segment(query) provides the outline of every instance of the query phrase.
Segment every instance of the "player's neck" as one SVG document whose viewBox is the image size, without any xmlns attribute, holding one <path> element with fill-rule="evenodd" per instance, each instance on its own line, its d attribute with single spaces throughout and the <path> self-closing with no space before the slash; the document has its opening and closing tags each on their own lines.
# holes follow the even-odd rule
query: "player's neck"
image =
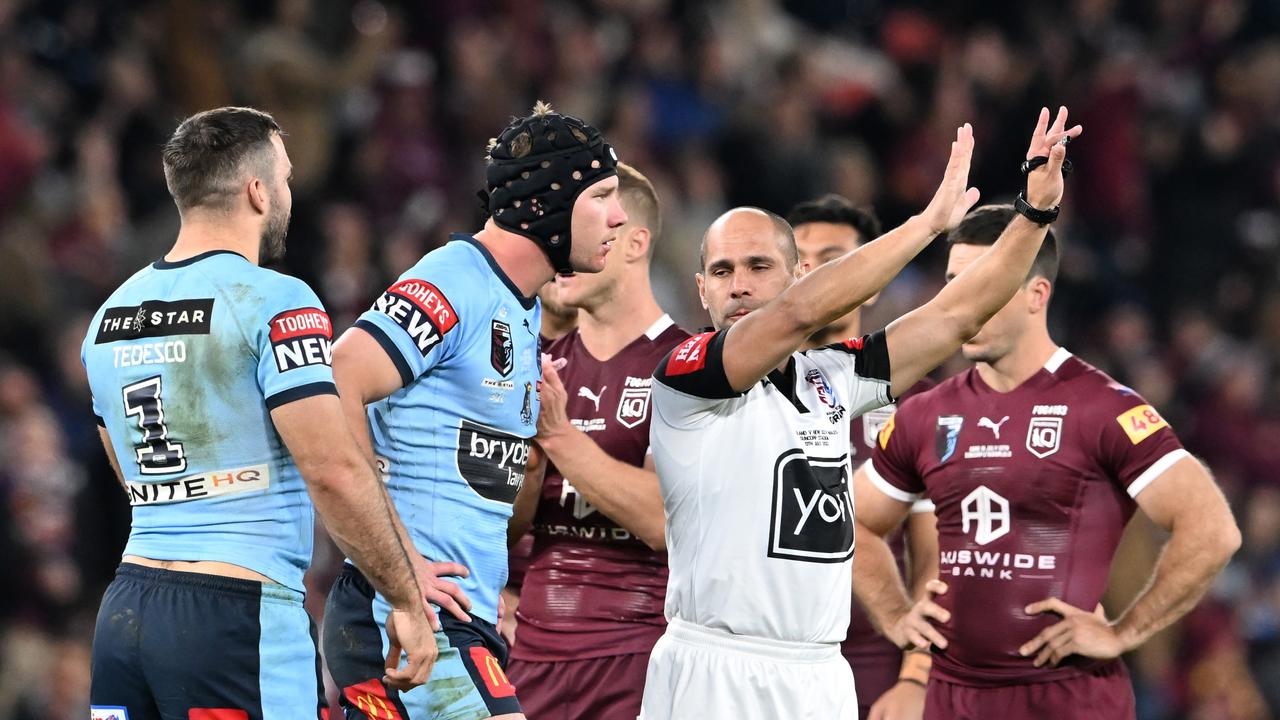
<svg viewBox="0 0 1280 720">
<path fill-rule="evenodd" d="M 856 310 L 841 318 L 835 323 L 827 326 L 812 335 L 801 348 L 803 350 L 812 349 L 839 342 L 849 338 L 861 335 L 860 311 Z"/>
<path fill-rule="evenodd" d="M 236 222 L 234 218 L 220 214 L 216 220 L 204 214 L 192 215 L 188 210 L 174 244 L 164 257 L 167 262 L 177 262 L 209 252 L 221 250 L 228 250 L 241 255 L 256 265 L 259 261 L 260 239 L 260 229 L 245 222 Z"/>
<path fill-rule="evenodd" d="M 540 334 L 547 340 L 553 341 L 571 332 L 578 324 L 576 313 L 567 317 L 547 312 L 544 304 L 543 309 Z"/>
<path fill-rule="evenodd" d="M 642 272 L 629 273 L 623 277 L 611 298 L 595 307 L 580 310 L 578 320 L 578 331 L 584 345 L 593 357 L 602 361 L 608 360 L 645 332 L 664 314 L 654 297 L 648 279 L 647 265 Z"/>
<path fill-rule="evenodd" d="M 1024 340 L 1011 352 L 993 363 L 977 363 L 975 368 L 985 383 L 998 392 L 1005 393 L 1016 389 L 1042 369 L 1058 348 L 1046 331 Z"/>
<path fill-rule="evenodd" d="M 544 251 L 531 239 L 507 231 L 499 227 L 490 218 L 480 232 L 475 233 L 474 239 L 487 249 L 500 269 L 525 297 L 533 297 L 543 285 L 554 277 L 555 273 Z"/>
</svg>

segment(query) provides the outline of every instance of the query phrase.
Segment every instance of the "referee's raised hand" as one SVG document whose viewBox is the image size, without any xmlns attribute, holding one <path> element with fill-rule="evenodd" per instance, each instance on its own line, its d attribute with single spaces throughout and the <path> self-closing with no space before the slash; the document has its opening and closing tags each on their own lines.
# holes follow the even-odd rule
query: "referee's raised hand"
<svg viewBox="0 0 1280 720">
<path fill-rule="evenodd" d="M 1062 169 L 1066 153 L 1066 143 L 1081 135 L 1083 128 L 1079 125 L 1066 129 L 1068 109 L 1061 105 L 1053 122 L 1049 124 L 1050 112 L 1047 108 L 1042 108 L 1026 154 L 1027 161 L 1037 157 L 1048 157 L 1048 163 L 1032 171 L 1027 176 L 1026 201 L 1035 209 L 1050 209 L 1058 205 L 1062 197 L 1064 187 Z"/>
<path fill-rule="evenodd" d="M 979 201 L 979 189 L 967 186 L 974 145 L 973 129 L 969 122 L 957 129 L 956 138 L 951 145 L 951 152 L 943 179 L 933 198 L 920 215 L 934 235 L 944 233 L 958 225 L 965 215 Z"/>
</svg>

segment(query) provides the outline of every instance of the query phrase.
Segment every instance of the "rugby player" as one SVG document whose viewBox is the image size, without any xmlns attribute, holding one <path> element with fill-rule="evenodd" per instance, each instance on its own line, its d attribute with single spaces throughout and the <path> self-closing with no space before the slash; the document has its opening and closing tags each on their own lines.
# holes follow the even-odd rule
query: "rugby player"
<svg viewBox="0 0 1280 720">
<path fill-rule="evenodd" d="M 1050 234 L 1019 291 L 962 349 L 975 367 L 904 403 L 881 433 L 876 450 L 855 475 L 859 551 L 855 562 L 856 590 L 888 637 L 899 645 L 935 648 L 923 716 L 927 718 L 1134 718 L 1134 694 L 1125 665 L 1118 658 L 1190 610 L 1241 543 L 1227 503 L 1205 467 L 1183 449 L 1171 427 L 1146 400 L 1056 344 L 1047 330 L 1047 314 L 1059 262 L 1056 240 Z M 909 602 L 880 536 L 898 524 L 921 494 L 932 498 L 937 506 L 941 579 L 929 583 L 935 597 Z M 1099 606 L 1121 534 L 1137 507 L 1171 535 L 1144 591 L 1117 619 L 1108 621 Z M 948 282 L 957 282 L 1018 216 L 1011 205 L 975 209 L 949 236 Z"/>
<path fill-rule="evenodd" d="M 591 718 L 598 720 L 633 720 L 638 715 L 649 653 L 664 629 L 663 602 L 667 578 L 662 500 L 648 447 L 651 371 L 671 349 L 688 337 L 659 306 L 650 287 L 650 259 L 661 228 L 660 206 L 651 182 L 631 167 L 618 163 L 619 193 L 627 216 L 601 273 L 557 277 L 558 295 L 567 306 L 581 309 L 577 328 L 549 347 L 544 379 L 536 440 L 549 459 L 544 478 L 530 478 L 542 491 L 521 496 L 513 523 L 519 533 L 531 523 L 534 543 L 524 581 L 509 675 L 520 690 L 521 703 L 531 717 Z"/>
<path fill-rule="evenodd" d="M 925 210 L 896 229 L 797 280 L 800 269 L 791 228 L 779 217 L 751 207 L 731 210 L 713 223 L 704 237 L 699 292 L 717 330 L 684 341 L 657 367 L 652 392 L 651 443 L 666 511 L 669 578 L 665 612 L 669 625 L 650 657 L 642 710 L 644 720 L 678 717 L 856 717 L 858 711 L 852 673 L 838 650 L 850 617 L 854 528 L 849 484 L 849 418 L 891 402 L 952 353 L 1013 295 L 1030 267 L 1061 195 L 1065 139 L 1080 134 L 1080 127 L 1065 130 L 1065 107 L 1051 126 L 1045 109 L 1032 136 L 1027 156 L 1041 158 L 1027 167 L 1024 216 L 1015 220 L 993 250 L 922 307 L 874 333 L 803 353 L 797 351 L 808 337 L 874 295 L 933 238 L 957 224 L 977 199 L 977 190 L 965 190 L 974 137 L 968 124 L 958 129 L 942 185 Z"/>
<path fill-rule="evenodd" d="M 507 647 L 497 631 L 499 593 L 507 578 L 507 527 L 523 479 L 538 410 L 540 311 L 535 293 L 557 273 L 599 272 L 626 216 L 618 200 L 615 153 L 594 127 L 539 103 L 531 115 L 513 121 L 490 145 L 486 172 L 488 221 L 476 234 L 457 234 L 402 275 L 335 345 L 334 373 L 348 419 L 357 429 L 357 438 L 385 472 L 389 491 L 407 526 L 416 552 L 427 558 L 462 563 L 470 572 L 457 583 L 471 602 L 469 614 L 456 607 L 441 617 L 440 656 L 428 685 L 404 693 L 381 685 L 378 668 L 389 643 L 379 621 L 384 602 L 355 567 L 345 566 L 329 596 L 323 638 L 326 657 L 349 718 L 381 718 L 383 703 L 404 720 L 440 717 L 459 718 L 523 718 L 514 687 L 504 675 Z"/>
<path fill-rule="evenodd" d="M 291 209 L 290 164 L 276 120 L 256 109 L 225 107 L 193 115 L 181 123 L 163 148 L 164 174 L 182 220 L 177 239 L 164 258 L 140 270 L 111 295 L 95 316 L 82 351 L 104 446 L 133 506 L 132 527 L 122 563 L 102 602 L 93 641 L 91 717 L 148 720 L 213 717 L 264 720 L 318 717 L 323 701 L 313 629 L 303 606 L 303 577 L 312 557 L 313 502 L 334 540 L 391 600 L 383 609 L 391 638 L 381 683 L 407 688 L 425 681 L 436 652 L 410 559 L 396 532 L 389 503 L 344 420 L 329 366 L 331 323 L 313 290 L 296 279 L 259 267 L 282 256 Z M 403 647 L 409 664 L 397 669 Z"/>
<path fill-rule="evenodd" d="M 904 653 L 876 630 L 859 603 L 851 603 L 851 618 L 841 651 L 853 670 L 860 718 L 894 716 L 902 712 L 919 712 L 924 700 L 923 680 L 928 675 L 930 656 L 926 653 Z M 839 195 L 830 194 L 798 205 L 787 214 L 787 222 L 793 227 L 799 260 L 809 271 L 834 260 L 881 235 L 881 224 L 872 212 L 858 208 Z M 925 582 L 937 576 L 937 546 L 932 503 L 924 498 L 914 504 L 908 520 L 887 538 L 900 571 L 909 571 L 914 596 L 923 595 Z M 850 458 L 856 465 L 869 455 L 879 431 L 897 407 L 893 403 L 850 419 Z M 861 306 L 813 334 L 801 349 L 808 350 L 861 335 Z M 929 379 L 923 379 L 904 394 L 903 398 L 931 387 Z"/>
</svg>

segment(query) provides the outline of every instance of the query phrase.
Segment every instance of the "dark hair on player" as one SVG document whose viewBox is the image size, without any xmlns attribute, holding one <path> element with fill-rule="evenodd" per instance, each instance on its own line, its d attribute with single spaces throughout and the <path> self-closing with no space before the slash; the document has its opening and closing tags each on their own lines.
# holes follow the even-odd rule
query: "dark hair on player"
<svg viewBox="0 0 1280 720">
<path fill-rule="evenodd" d="M 948 233 L 947 242 L 948 246 L 959 244 L 986 246 L 992 246 L 1017 213 L 1011 204 L 982 206 L 970 212 L 955 229 Z M 1047 234 L 1027 276 L 1028 281 L 1034 277 L 1043 277 L 1051 283 L 1055 283 L 1060 261 L 1058 244 L 1051 228 Z"/>
<path fill-rule="evenodd" d="M 619 180 L 619 195 L 629 216 L 629 221 L 649 230 L 650 238 L 647 254 L 650 258 L 662 229 L 661 207 L 655 190 L 650 180 L 633 167 L 620 161 L 616 167 Z"/>
<path fill-rule="evenodd" d="M 799 255 L 794 233 L 792 226 L 782 217 L 766 209 L 752 206 L 741 206 L 733 210 L 754 210 L 765 214 L 772 222 L 788 271 L 794 270 L 799 261 Z M 706 266 L 705 248 L 710 227 L 704 233 L 700 244 L 699 267 L 705 272 Z"/>
<path fill-rule="evenodd" d="M 255 174 L 264 179 L 271 179 L 275 157 L 271 140 L 272 135 L 283 133 L 272 115 L 250 108 L 240 107 L 223 107 L 198 113 L 184 120 L 165 144 L 162 155 L 167 187 L 180 211 L 196 207 L 228 209 L 246 174 Z"/>
<path fill-rule="evenodd" d="M 840 195 L 833 193 L 795 205 L 788 214 L 786 219 L 793 228 L 809 223 L 818 222 L 849 226 L 857 232 L 859 243 L 866 243 L 880 236 L 882 232 L 882 225 L 872 210 L 855 207 L 848 199 Z"/>
</svg>

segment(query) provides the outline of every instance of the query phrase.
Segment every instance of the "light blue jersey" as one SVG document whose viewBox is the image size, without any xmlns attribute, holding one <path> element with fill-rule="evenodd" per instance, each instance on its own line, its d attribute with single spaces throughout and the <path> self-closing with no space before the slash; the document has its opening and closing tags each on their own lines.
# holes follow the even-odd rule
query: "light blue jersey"
<svg viewBox="0 0 1280 720">
<path fill-rule="evenodd" d="M 540 307 L 535 298 L 524 298 L 483 246 L 467 235 L 455 234 L 447 245 L 428 254 L 395 282 L 355 324 L 379 341 L 400 372 L 403 388 L 368 408 L 373 440 L 393 501 L 418 551 L 431 560 L 459 562 L 469 568 L 470 576 L 458 582 L 474 604 L 470 614 L 496 623 L 498 595 L 507 578 L 506 532 L 515 496 L 521 486 L 538 409 Z"/>
<path fill-rule="evenodd" d="M 292 458 L 276 432 L 269 411 L 289 402 L 317 394 L 336 392 L 330 367 L 332 327 L 316 294 L 301 281 L 257 266 L 231 251 L 215 251 L 177 262 L 157 262 L 141 270 L 116 290 L 96 314 L 82 348 L 95 411 L 108 432 L 133 505 L 132 530 L 124 553 L 162 560 L 220 561 L 246 567 L 298 591 L 312 555 L 313 508 Z"/>
</svg>

